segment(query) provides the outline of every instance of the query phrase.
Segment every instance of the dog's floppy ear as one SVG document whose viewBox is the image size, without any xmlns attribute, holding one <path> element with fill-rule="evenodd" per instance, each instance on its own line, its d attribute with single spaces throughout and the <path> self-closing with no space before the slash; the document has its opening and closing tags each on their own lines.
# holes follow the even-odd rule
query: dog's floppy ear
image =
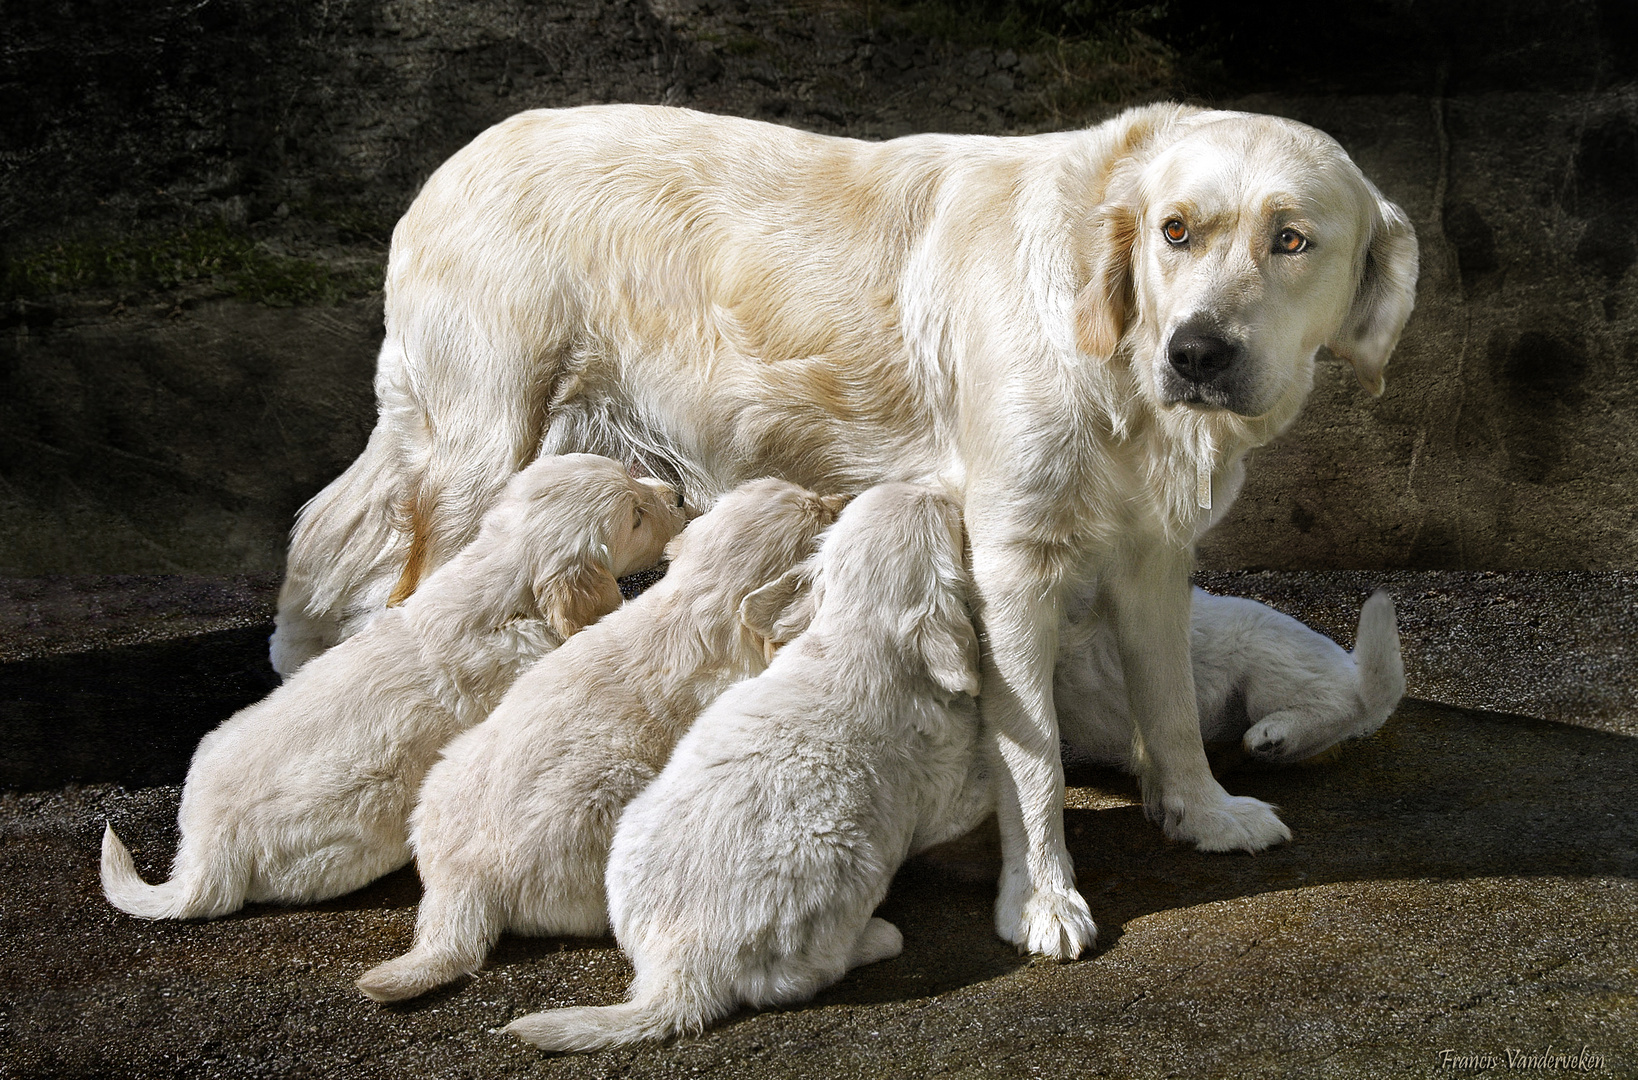
<svg viewBox="0 0 1638 1080">
<path fill-rule="evenodd" d="M 541 616 L 560 639 L 566 640 L 581 629 L 619 607 L 622 601 L 622 596 L 617 582 L 609 568 L 596 561 L 588 561 L 544 576 L 535 582 L 534 593 Z"/>
<path fill-rule="evenodd" d="M 1370 187 L 1370 195 L 1375 201 L 1371 238 L 1365 255 L 1362 273 L 1349 311 L 1335 337 L 1326 343 L 1332 352 L 1350 362 L 1362 387 L 1378 397 L 1384 390 L 1384 369 L 1413 308 L 1419 260 L 1418 246 L 1413 226 L 1400 208 Z"/>
<path fill-rule="evenodd" d="M 1128 309 L 1132 301 L 1130 275 L 1132 249 L 1137 233 L 1136 218 L 1129 208 L 1114 203 L 1099 208 L 1094 217 L 1092 233 L 1092 253 L 1089 279 L 1076 296 L 1074 306 L 1076 342 L 1081 352 L 1104 360 L 1114 353 L 1125 330 Z"/>
<path fill-rule="evenodd" d="M 921 618 L 916 629 L 916 644 L 934 682 L 952 694 L 964 693 L 976 697 L 980 691 L 978 640 L 971 621 L 962 605 L 950 598 L 942 598 L 935 607 Z"/>
<path fill-rule="evenodd" d="M 749 594 L 740 604 L 739 617 L 744 626 L 764 641 L 769 648 L 791 641 L 806 630 L 817 608 L 820 590 L 816 587 L 817 569 L 805 562 Z"/>
</svg>

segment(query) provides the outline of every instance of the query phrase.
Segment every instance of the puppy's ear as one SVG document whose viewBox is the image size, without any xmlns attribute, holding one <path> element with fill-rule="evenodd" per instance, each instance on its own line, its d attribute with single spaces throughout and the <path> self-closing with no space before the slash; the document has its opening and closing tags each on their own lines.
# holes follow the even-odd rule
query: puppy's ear
<svg viewBox="0 0 1638 1080">
<path fill-rule="evenodd" d="M 611 570 L 595 561 L 580 564 L 537 580 L 534 587 L 535 598 L 542 617 L 559 638 L 565 640 L 586 626 L 619 607 L 623 598 Z"/>
<path fill-rule="evenodd" d="M 741 603 L 738 614 L 742 624 L 771 648 L 791 641 L 806 630 L 817 608 L 819 591 L 815 586 L 815 569 L 805 563 L 788 571 L 782 576 L 750 593 Z"/>
<path fill-rule="evenodd" d="M 937 684 L 952 694 L 964 693 L 976 697 L 980 691 L 978 640 L 970 619 L 960 604 L 955 602 L 941 602 L 918 623 L 916 634 L 916 643 L 932 678 Z"/>
<path fill-rule="evenodd" d="M 1350 362 L 1362 387 L 1376 397 L 1384 390 L 1384 369 L 1413 308 L 1419 261 L 1419 251 L 1414 229 L 1402 210 L 1370 187 L 1370 194 L 1375 200 L 1371 238 L 1365 255 L 1363 271 L 1349 311 L 1335 337 L 1326 343 L 1332 352 Z"/>
<path fill-rule="evenodd" d="M 1099 359 L 1106 359 L 1114 353 L 1125 330 L 1128 309 L 1132 301 L 1130 277 L 1132 250 L 1137 234 L 1136 216 L 1127 207 L 1110 203 L 1100 208 L 1094 217 L 1091 239 L 1090 277 L 1074 299 L 1074 319 L 1077 344 L 1081 351 Z"/>
</svg>

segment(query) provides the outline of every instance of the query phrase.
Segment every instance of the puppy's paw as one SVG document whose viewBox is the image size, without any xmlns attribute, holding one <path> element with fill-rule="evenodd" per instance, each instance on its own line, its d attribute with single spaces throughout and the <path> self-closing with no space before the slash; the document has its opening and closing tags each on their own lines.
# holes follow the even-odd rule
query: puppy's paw
<svg viewBox="0 0 1638 1080">
<path fill-rule="evenodd" d="M 1249 729 L 1243 737 L 1242 744 L 1249 755 L 1260 761 L 1272 763 L 1292 762 L 1309 758 L 1340 741 L 1346 733 L 1329 731 L 1321 721 L 1290 711 L 1271 713 Z"/>
<path fill-rule="evenodd" d="M 1201 805 L 1189 804 L 1168 798 L 1162 800 L 1163 824 L 1167 837 L 1194 843 L 1199 850 L 1211 852 L 1247 851 L 1256 852 L 1291 839 L 1291 831 L 1278 817 L 1273 806 L 1254 798 L 1233 796 L 1223 793 L 1218 799 Z"/>
<path fill-rule="evenodd" d="M 1096 926 L 1085 900 L 1073 889 L 1031 890 L 1026 879 L 1020 886 L 1009 880 L 1004 884 L 996 909 L 998 934 L 1021 951 L 1060 960 L 1072 960 L 1078 957 L 1096 941 Z"/>
</svg>

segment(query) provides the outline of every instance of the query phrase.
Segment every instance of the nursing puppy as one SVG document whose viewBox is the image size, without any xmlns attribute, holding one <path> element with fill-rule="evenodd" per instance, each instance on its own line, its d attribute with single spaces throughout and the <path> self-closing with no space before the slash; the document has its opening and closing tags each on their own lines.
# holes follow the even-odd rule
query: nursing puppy
<svg viewBox="0 0 1638 1080">
<path fill-rule="evenodd" d="M 872 144 L 678 109 L 619 105 L 524 113 L 489 129 L 435 172 L 395 231 L 386 279 L 387 330 L 376 375 L 381 418 L 363 455 L 305 508 L 294 530 L 272 654 L 282 672 L 350 632 L 457 550 L 506 476 L 542 448 L 640 456 L 703 507 L 743 480 L 772 474 L 817 490 L 852 493 L 886 480 L 937 481 L 958 495 L 970 543 L 976 617 L 986 637 L 983 719 L 1006 776 L 998 791 L 1004 867 L 996 930 L 1024 950 L 1072 958 L 1091 942 L 1095 929 L 1062 838 L 1062 775 L 1052 677 L 1061 612 L 1082 588 L 1094 588 L 1123 663 L 1147 806 L 1169 835 L 1213 851 L 1261 849 L 1290 835 L 1267 803 L 1228 795 L 1212 776 L 1202 747 L 1189 661 L 1190 571 L 1199 524 L 1230 499 L 1248 452 L 1288 428 L 1308 395 L 1321 345 L 1348 361 L 1374 394 L 1414 301 L 1418 246 L 1406 215 L 1377 192 L 1337 143 L 1316 129 L 1275 117 L 1157 104 L 1128 111 L 1092 129 L 1015 138 L 919 135 Z"/>
<path fill-rule="evenodd" d="M 403 1000 L 477 968 L 504 929 L 533 934 L 601 935 L 609 928 L 603 882 L 608 849 L 620 811 L 663 767 L 674 745 L 701 710 L 732 684 L 764 670 L 772 644 L 796 632 L 780 625 L 785 606 L 778 587 L 759 600 L 766 624 L 753 634 L 741 620 L 741 605 L 754 590 L 776 580 L 811 554 L 819 535 L 834 519 L 842 501 L 766 478 L 734 490 L 677 537 L 667 575 L 644 595 L 602 620 L 522 676 L 488 720 L 453 741 L 427 776 L 413 817 L 413 842 L 424 887 L 413 950 L 364 974 L 357 986 L 374 1000 Z"/>
<path fill-rule="evenodd" d="M 307 902 L 347 893 L 406 863 L 410 857 L 407 823 L 415 791 L 446 740 L 485 717 L 524 667 L 621 602 L 616 576 L 653 564 L 684 521 L 673 490 L 659 482 L 635 480 L 613 460 L 581 454 L 542 459 L 510 480 L 472 544 L 439 570 L 403 605 L 383 612 L 364 631 L 313 661 L 261 702 L 237 713 L 203 739 L 192 760 L 179 811 L 181 838 L 170 881 L 156 886 L 143 883 L 127 850 L 109 826 L 103 840 L 102 883 L 111 904 L 143 918 L 214 918 L 237 910 L 247 901 Z"/>
<path fill-rule="evenodd" d="M 979 690 L 977 639 L 967 614 L 960 516 L 954 503 L 924 488 L 893 483 L 857 496 L 823 541 L 812 589 L 813 615 L 808 630 L 778 653 L 765 673 L 730 690 L 696 720 L 660 776 L 622 814 L 608 861 L 608 900 L 615 934 L 636 968 L 629 1001 L 621 1006 L 553 1010 L 524 1016 L 506 1029 L 548 1050 L 585 1050 L 699 1030 L 743 1004 L 762 1006 L 805 1000 L 852 967 L 895 956 L 903 945 L 897 928 L 872 915 L 907 854 L 965 831 L 991 804 L 973 695 Z"/>
<path fill-rule="evenodd" d="M 1254 601 L 1193 591 L 1191 658 L 1202 739 L 1207 743 L 1239 740 L 1250 758 L 1271 763 L 1291 763 L 1314 757 L 1344 740 L 1369 736 L 1381 727 L 1404 695 L 1405 679 L 1394 607 L 1388 593 L 1377 591 L 1362 607 L 1353 653 L 1294 619 Z M 1061 735 L 1077 751 L 1095 761 L 1139 771 L 1122 665 L 1111 630 L 1092 610 L 1071 612 L 1061 636 L 1054 692 Z"/>
</svg>

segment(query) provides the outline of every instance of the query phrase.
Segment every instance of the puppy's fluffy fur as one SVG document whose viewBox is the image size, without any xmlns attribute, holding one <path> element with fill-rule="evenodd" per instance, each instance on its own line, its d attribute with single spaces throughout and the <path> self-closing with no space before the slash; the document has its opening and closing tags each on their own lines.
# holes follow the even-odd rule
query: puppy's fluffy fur
<svg viewBox="0 0 1638 1080">
<path fill-rule="evenodd" d="M 1005 866 L 995 922 L 1004 939 L 1047 956 L 1077 956 L 1095 931 L 1063 841 L 1053 670 L 1061 608 L 1090 582 L 1114 630 L 1142 755 L 1146 804 L 1169 834 L 1209 850 L 1261 849 L 1290 835 L 1266 803 L 1229 796 L 1212 777 L 1200 739 L 1188 654 L 1192 540 L 1208 510 L 1227 503 L 1249 452 L 1288 427 L 1307 398 L 1320 346 L 1348 359 L 1373 394 L 1413 305 L 1418 249 L 1409 221 L 1323 132 L 1275 117 L 1158 104 L 1128 111 L 1092 129 L 1016 138 L 919 135 L 872 144 L 676 109 L 622 105 L 524 113 L 488 130 L 439 168 L 395 230 L 386 281 L 387 329 L 377 372 L 380 420 L 363 456 L 304 510 L 293 536 L 272 655 L 281 672 L 349 632 L 456 550 L 508 474 L 543 448 L 644 456 L 703 507 L 741 481 L 771 474 L 823 491 L 854 492 L 884 480 L 939 481 L 960 497 L 970 543 L 976 615 L 988 640 L 983 720 L 1009 779 L 997 790 Z"/>
<path fill-rule="evenodd" d="M 1191 659 L 1203 741 L 1217 743 L 1238 739 L 1251 758 L 1274 763 L 1296 762 L 1318 755 L 1343 740 L 1368 736 L 1381 727 L 1405 694 L 1405 678 L 1393 601 L 1385 592 L 1373 593 L 1362 609 L 1352 654 L 1298 621 L 1255 601 L 1193 590 Z M 1122 666 L 1110 628 L 1091 610 L 1071 612 L 1062 636 L 1054 688 L 1061 734 L 1073 749 L 1093 760 L 1138 771 L 1139 765 Z"/>
<path fill-rule="evenodd" d="M 558 1010 L 521 1017 L 506 1029 L 547 1050 L 583 1050 L 697 1030 L 743 1003 L 758 1006 L 804 1000 L 854 966 L 899 954 L 898 929 L 872 915 L 899 864 L 912 851 L 966 830 L 989 803 L 989 776 L 975 766 L 978 754 L 978 643 L 966 611 L 961 524 L 955 504 L 925 488 L 886 484 L 863 493 L 850 505 L 822 543 L 811 627 L 775 657 L 767 672 L 726 692 L 685 735 L 662 774 L 625 810 L 612 844 L 607 879 L 612 925 L 636 972 L 628 1004 Z"/>
<path fill-rule="evenodd" d="M 674 543 L 672 564 L 662 582 L 524 673 L 488 720 L 452 742 L 426 778 L 414 816 L 414 847 L 424 888 L 413 951 L 372 969 L 357 981 L 362 992 L 378 1000 L 402 1000 L 476 968 L 504 928 L 534 934 L 597 935 L 608 929 L 603 880 L 608 848 L 620 810 L 663 768 L 674 744 L 703 708 L 733 683 L 763 670 L 770 642 L 793 636 L 784 608 L 799 597 L 778 579 L 812 553 L 820 532 L 834 520 L 842 500 L 817 495 L 782 480 L 753 481 L 722 499 L 710 513 L 692 523 Z M 758 634 L 747 630 L 739 614 L 747 601 L 759 619 Z M 748 602 L 749 594 L 772 581 L 771 589 Z"/>
<path fill-rule="evenodd" d="M 179 814 L 181 838 L 170 881 L 150 887 L 139 878 L 129 853 L 109 826 L 103 840 L 102 883 L 111 904 L 143 918 L 214 918 L 239 909 L 246 901 L 310 902 L 349 892 L 409 861 L 407 822 L 414 793 L 444 742 L 486 716 L 521 669 L 621 601 L 615 576 L 655 563 L 684 520 L 669 486 L 634 479 L 613 460 L 581 454 L 542 459 L 512 479 L 470 546 L 431 576 L 411 600 L 379 615 L 364 631 L 309 664 L 261 702 L 239 712 L 204 738 L 192 759 Z"/>
</svg>

